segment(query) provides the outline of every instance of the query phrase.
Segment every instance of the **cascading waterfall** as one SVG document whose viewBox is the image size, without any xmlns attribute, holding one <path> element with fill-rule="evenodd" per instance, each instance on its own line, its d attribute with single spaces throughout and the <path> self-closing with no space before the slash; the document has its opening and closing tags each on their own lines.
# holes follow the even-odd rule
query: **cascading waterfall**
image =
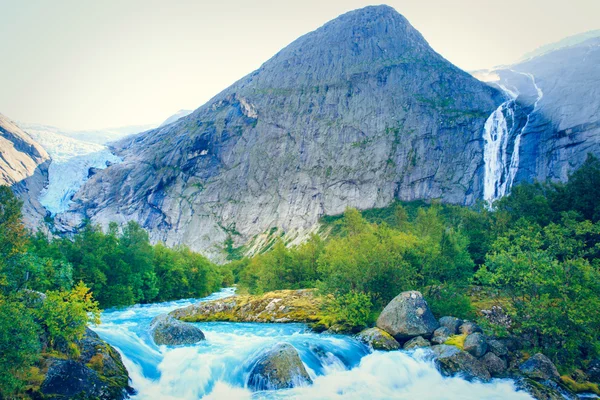
<svg viewBox="0 0 600 400">
<path fill-rule="evenodd" d="M 515 132 L 516 128 L 514 110 L 519 92 L 515 90 L 510 90 L 502 85 L 498 85 L 511 99 L 500 105 L 485 122 L 483 137 L 485 142 L 484 147 L 484 163 L 485 167 L 484 178 L 484 200 L 490 205 L 496 200 L 508 194 L 513 184 L 519 168 L 521 137 L 528 128 L 532 114 L 537 111 L 539 102 L 543 96 L 543 91 L 536 85 L 535 77 L 531 74 L 510 70 L 530 78 L 537 94 L 533 109 L 527 116 L 527 120 L 523 127 Z"/>
<path fill-rule="evenodd" d="M 313 333 L 304 324 L 271 324 L 214 322 L 196 324 L 204 331 L 207 340 L 193 346 L 156 346 L 149 335 L 148 326 L 154 316 L 191 304 L 193 300 L 134 306 L 125 309 L 105 311 L 102 315 L 102 324 L 95 329 L 100 336 L 119 350 L 132 379 L 132 386 L 139 392 L 133 397 L 139 399 L 275 399 L 411 399 L 531 399 L 526 393 L 516 391 L 512 381 L 496 379 L 489 383 L 469 382 L 458 377 L 448 378 L 438 373 L 429 350 L 381 352 L 371 352 L 366 346 L 349 336 Z M 314 381 L 313 385 L 284 390 L 252 392 L 246 387 L 250 367 L 257 354 L 279 342 L 287 342 L 296 348 L 309 374 Z M 230 288 L 202 300 L 210 300 L 234 294 Z"/>
<path fill-rule="evenodd" d="M 484 199 L 490 204 L 495 200 L 505 195 L 510 188 L 514 180 L 516 173 L 516 169 L 510 168 L 515 162 L 518 168 L 518 146 L 520 143 L 520 134 L 515 138 L 513 147 L 511 153 L 511 159 L 509 159 L 509 147 L 512 131 L 515 125 L 514 108 L 515 100 L 512 99 L 500 105 L 490 116 L 485 123 L 483 137 L 485 141 L 484 148 L 484 163 L 485 167 L 484 178 Z"/>
</svg>

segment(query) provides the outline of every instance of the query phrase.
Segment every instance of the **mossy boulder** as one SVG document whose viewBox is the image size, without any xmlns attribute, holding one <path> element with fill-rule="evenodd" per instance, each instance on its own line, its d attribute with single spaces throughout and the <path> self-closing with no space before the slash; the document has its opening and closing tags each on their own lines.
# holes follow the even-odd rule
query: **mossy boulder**
<svg viewBox="0 0 600 400">
<path fill-rule="evenodd" d="M 469 321 L 465 321 L 459 326 L 458 330 L 460 334 L 469 335 L 473 333 L 483 333 L 483 330 L 478 325 L 473 322 Z"/>
<path fill-rule="evenodd" d="M 166 314 L 161 314 L 153 319 L 150 325 L 150 329 L 154 342 L 158 345 L 188 345 L 197 343 L 205 339 L 204 333 L 198 328 L 192 325 L 180 321 Z"/>
<path fill-rule="evenodd" d="M 277 390 L 290 388 L 312 384 L 312 380 L 308 374 L 295 348 L 289 344 L 285 343 L 280 343 L 259 355 L 251 368 L 248 378 L 247 385 L 250 389 L 255 391 L 266 390 Z"/>
<path fill-rule="evenodd" d="M 417 336 L 430 337 L 440 325 L 431 312 L 427 303 L 420 292 L 416 291 L 408 291 L 402 293 L 393 299 L 384 309 L 381 313 L 377 321 L 377 327 L 387 332 L 397 340 L 404 341 Z"/>
<path fill-rule="evenodd" d="M 79 358 L 71 360 L 52 357 L 45 360 L 45 376 L 39 391 L 47 398 L 95 398 L 103 400 L 128 398 L 134 391 L 129 385 L 129 375 L 118 352 L 111 346 L 105 342 L 92 330 L 86 329 L 84 337 L 77 343 L 80 353 Z"/>
<path fill-rule="evenodd" d="M 541 353 L 537 353 L 519 366 L 519 371 L 529 378 L 543 381 L 550 380 L 558 381 L 560 377 L 557 369 L 550 359 Z"/>
<path fill-rule="evenodd" d="M 537 400 L 555 400 L 576 399 L 576 397 L 562 389 L 552 381 L 547 381 L 543 383 L 523 376 L 518 376 L 513 378 L 517 391 L 524 391 Z"/>
<path fill-rule="evenodd" d="M 374 327 L 374 328 L 365 329 L 355 336 L 360 341 L 368 345 L 375 350 L 382 350 L 387 351 L 396 350 L 400 348 L 400 344 L 390 335 L 386 332 L 378 328 Z"/>
<path fill-rule="evenodd" d="M 317 295 L 314 290 L 306 289 L 302 290 L 284 290 L 269 292 L 262 295 L 241 295 L 218 300 L 197 303 L 183 308 L 172 311 L 169 315 L 177 319 L 188 322 L 222 321 L 237 322 L 271 322 L 280 323 L 291 322 L 316 323 L 322 320 L 323 298 Z"/>
</svg>

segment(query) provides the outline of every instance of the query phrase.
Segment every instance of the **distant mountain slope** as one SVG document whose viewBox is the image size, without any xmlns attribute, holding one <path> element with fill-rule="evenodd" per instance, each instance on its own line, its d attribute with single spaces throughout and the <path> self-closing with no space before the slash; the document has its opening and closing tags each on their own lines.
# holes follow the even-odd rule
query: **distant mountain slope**
<svg viewBox="0 0 600 400">
<path fill-rule="evenodd" d="M 38 201 L 39 195 L 47 180 L 47 169 L 51 158 L 46 151 L 26 133 L 19 128 L 13 121 L 0 114 L 0 184 L 11 186 L 16 194 L 24 201 L 23 212 L 26 225 L 30 228 L 37 228 L 45 215 L 45 211 Z"/>
<path fill-rule="evenodd" d="M 439 198 L 447 202 L 470 204 L 482 197 L 482 130 L 489 115 L 504 99 L 501 93 L 463 72 L 438 55 L 404 17 L 388 6 L 374 6 L 347 13 L 293 42 L 251 74 L 238 81 L 191 114 L 171 124 L 121 141 L 114 147 L 124 161 L 94 175 L 75 196 L 72 211 L 58 216 L 57 223 L 65 229 L 74 229 L 84 217 L 103 224 L 136 220 L 149 230 L 153 240 L 174 244 L 183 243 L 216 259 L 224 257 L 222 243 L 230 236 L 236 245 L 247 244 L 249 252 L 261 246 L 265 231 L 276 227 L 290 241 L 298 240 L 313 230 L 320 215 L 341 213 L 347 206 L 366 208 L 385 206 L 395 199 Z"/>
<path fill-rule="evenodd" d="M 178 120 L 183 117 L 187 116 L 193 112 L 193 110 L 189 110 L 181 109 L 176 113 L 165 120 L 159 127 L 163 127 L 172 123 Z"/>
<path fill-rule="evenodd" d="M 596 38 L 600 38 L 600 29 L 586 32 L 568 37 L 554 43 L 551 43 L 540 47 L 524 55 L 518 63 L 524 62 L 530 59 L 541 56 L 548 53 L 564 48 L 572 46 L 576 46 L 590 39 Z"/>
</svg>

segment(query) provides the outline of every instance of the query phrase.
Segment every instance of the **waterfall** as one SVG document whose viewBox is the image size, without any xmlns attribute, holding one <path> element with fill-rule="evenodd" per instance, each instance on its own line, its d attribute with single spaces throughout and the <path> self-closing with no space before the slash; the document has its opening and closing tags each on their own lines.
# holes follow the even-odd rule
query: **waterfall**
<svg viewBox="0 0 600 400">
<path fill-rule="evenodd" d="M 509 145 L 511 141 L 511 135 L 515 125 L 515 121 L 514 110 L 515 100 L 511 99 L 498 107 L 488 118 L 485 123 L 483 136 L 484 140 L 484 199 L 490 204 L 495 200 L 505 195 L 512 185 L 518 166 L 519 159 L 518 150 L 520 143 L 520 132 L 513 142 L 513 145 L 509 152 Z"/>
</svg>

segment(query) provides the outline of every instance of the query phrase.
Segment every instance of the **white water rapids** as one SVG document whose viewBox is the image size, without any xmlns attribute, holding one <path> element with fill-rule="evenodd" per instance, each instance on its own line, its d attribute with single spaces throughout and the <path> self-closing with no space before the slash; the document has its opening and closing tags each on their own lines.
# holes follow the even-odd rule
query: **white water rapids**
<svg viewBox="0 0 600 400">
<path fill-rule="evenodd" d="M 196 323 L 206 335 L 206 341 L 192 346 L 155 346 L 148 332 L 148 326 L 154 316 L 196 302 L 190 299 L 173 302 L 133 306 L 125 309 L 105 311 L 102 316 L 103 323 L 95 329 L 99 335 L 119 350 L 132 379 L 132 385 L 137 391 L 137 399 L 269 399 L 497 399 L 530 399 L 529 395 L 516 391 L 511 380 L 494 380 L 490 383 L 470 382 L 458 377 L 451 378 L 443 377 L 436 369 L 430 352 L 423 350 L 414 351 L 372 352 L 363 344 L 348 336 L 313 333 L 302 324 L 214 323 Z M 251 363 L 261 351 L 279 342 L 287 342 L 295 347 L 313 380 L 313 385 L 285 390 L 252 392 L 245 387 Z M 232 289 L 226 289 L 200 301 L 224 297 L 233 294 Z"/>
</svg>

